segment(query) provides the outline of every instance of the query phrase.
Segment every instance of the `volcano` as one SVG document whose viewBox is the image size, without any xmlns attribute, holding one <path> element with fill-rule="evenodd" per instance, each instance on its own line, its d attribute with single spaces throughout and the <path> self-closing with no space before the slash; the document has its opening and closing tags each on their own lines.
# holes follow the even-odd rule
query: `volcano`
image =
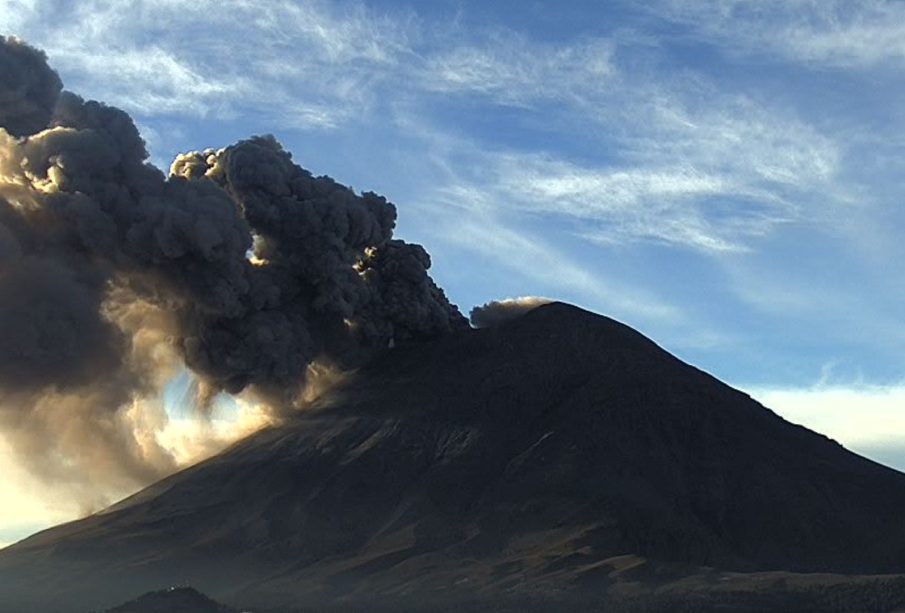
<svg viewBox="0 0 905 613">
<path fill-rule="evenodd" d="M 262 607 L 329 607 L 344 603 L 361 611 L 416 604 L 552 598 L 595 603 L 618 584 L 677 581 L 684 577 L 788 577 L 795 573 L 895 573 L 905 571 L 905 475 L 851 453 L 830 439 L 787 422 L 742 393 L 674 357 L 628 326 L 562 303 L 550 303 L 493 328 L 460 331 L 429 342 L 396 346 L 348 377 L 286 423 L 256 433 L 213 458 L 163 480 L 93 516 L 44 531 L 0 552 L 0 600 L 8 610 L 75 612 L 104 609 L 148 591 L 187 583 L 227 604 L 250 603 Z M 884 593 L 905 594 L 900 577 L 883 582 Z"/>
</svg>

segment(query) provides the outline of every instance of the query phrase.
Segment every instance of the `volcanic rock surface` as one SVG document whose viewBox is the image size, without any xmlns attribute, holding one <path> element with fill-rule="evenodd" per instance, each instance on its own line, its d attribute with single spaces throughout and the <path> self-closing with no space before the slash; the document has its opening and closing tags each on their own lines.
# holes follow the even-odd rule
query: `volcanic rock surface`
<svg viewBox="0 0 905 613">
<path fill-rule="evenodd" d="M 830 439 L 787 422 L 743 394 L 671 356 L 645 337 L 618 322 L 560 303 L 550 303 L 497 327 L 459 332 L 431 342 L 395 347 L 351 376 L 287 424 L 259 432 L 209 460 L 163 480 L 99 514 L 45 531 L 0 552 L 0 600 L 35 611 L 76 611 L 108 607 L 146 591 L 186 582 L 223 602 L 275 606 L 329 603 L 419 602 L 560 594 L 598 595 L 632 576 L 665 581 L 709 567 L 735 571 L 899 572 L 905 570 L 905 475 L 851 453 Z"/>
</svg>

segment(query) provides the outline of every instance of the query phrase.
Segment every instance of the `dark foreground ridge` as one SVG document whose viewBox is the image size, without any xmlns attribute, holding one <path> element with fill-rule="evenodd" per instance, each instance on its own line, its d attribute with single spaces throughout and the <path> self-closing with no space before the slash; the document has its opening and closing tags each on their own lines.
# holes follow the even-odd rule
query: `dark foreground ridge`
<svg viewBox="0 0 905 613">
<path fill-rule="evenodd" d="M 442 610 L 442 606 L 504 602 L 570 602 L 568 610 L 595 610 L 604 597 L 631 600 L 650 593 L 674 609 L 705 594 L 790 595 L 809 590 L 855 609 L 801 606 L 793 610 L 889 610 L 905 601 L 902 578 L 801 575 L 790 572 L 893 573 L 905 571 L 905 475 L 852 454 L 830 439 L 786 422 L 745 395 L 673 357 L 635 331 L 615 321 L 555 302 L 495 328 L 463 331 L 431 342 L 396 347 L 365 367 L 287 425 L 257 433 L 210 460 L 167 478 L 100 514 L 48 530 L 0 552 L 0 599 L 27 611 L 80 611 L 105 608 L 161 586 L 188 583 L 224 603 L 246 607 L 295 607 L 307 610 Z"/>
<path fill-rule="evenodd" d="M 134 600 L 108 610 L 104 613 L 237 613 L 237 611 L 214 601 L 190 587 L 175 587 L 167 589 L 148 593 Z"/>
</svg>

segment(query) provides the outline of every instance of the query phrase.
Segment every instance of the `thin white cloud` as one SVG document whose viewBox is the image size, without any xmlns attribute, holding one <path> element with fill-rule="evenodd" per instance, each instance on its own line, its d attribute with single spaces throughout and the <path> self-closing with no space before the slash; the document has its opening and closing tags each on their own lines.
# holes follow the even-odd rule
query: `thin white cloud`
<svg viewBox="0 0 905 613">
<path fill-rule="evenodd" d="M 330 128 L 370 105 L 372 83 L 386 77 L 388 68 L 397 64 L 401 55 L 407 53 L 408 24 L 372 13 L 356 3 L 343 10 L 318 0 L 295 2 L 285 1 L 261 3 L 237 0 L 230 2 L 104 2 L 89 0 L 61 8 L 49 17 L 41 4 L 0 3 L 0 17 L 9 17 L 11 32 L 44 49 L 71 88 L 140 115 L 184 115 L 228 117 L 240 113 L 289 118 L 290 126 Z"/>
<path fill-rule="evenodd" d="M 648 149 L 636 142 L 626 144 L 614 161 L 596 165 L 575 163 L 550 154 L 482 151 L 476 143 L 471 152 L 458 158 L 469 160 L 473 188 L 486 191 L 488 206 L 510 215 L 549 215 L 581 221 L 575 232 L 589 240 L 611 244 L 651 240 L 708 252 L 745 251 L 752 241 L 769 233 L 778 225 L 819 218 L 824 212 L 809 210 L 804 205 L 817 205 L 816 195 L 823 210 L 830 210 L 841 198 L 832 178 L 837 154 L 829 140 L 807 133 L 800 125 L 779 118 L 757 124 L 751 119 L 728 126 L 702 116 L 702 127 L 674 137 L 672 143 L 657 140 L 662 128 L 654 123 L 638 130 L 636 139 L 652 144 Z M 789 135 L 779 144 L 773 136 L 782 133 Z"/>
<path fill-rule="evenodd" d="M 202 116 L 224 110 L 231 98 L 249 96 L 255 89 L 251 81 L 241 77 L 222 78 L 211 74 L 203 74 L 175 54 L 156 46 L 134 49 L 121 49 L 105 55 L 93 54 L 80 45 L 74 46 L 68 40 L 66 44 L 51 46 L 47 50 L 60 70 L 76 70 L 104 76 L 104 89 L 97 94 L 107 102 L 145 116 L 172 114 L 188 114 Z"/>
<path fill-rule="evenodd" d="M 643 121 L 650 127 L 645 131 L 639 130 L 632 148 L 633 155 L 642 158 L 693 160 L 697 165 L 730 175 L 743 174 L 746 182 L 758 181 L 768 185 L 805 189 L 833 178 L 838 168 L 840 155 L 837 143 L 783 108 L 770 108 L 747 97 L 723 93 L 713 84 L 697 83 L 692 86 L 681 84 L 662 91 L 649 113 L 639 115 L 634 121 Z"/>
<path fill-rule="evenodd" d="M 483 95 L 498 103 L 520 106 L 526 106 L 540 100 L 563 99 L 582 99 L 609 85 L 609 78 L 613 73 L 612 55 L 615 47 L 614 42 L 603 39 L 594 39 L 575 44 L 555 45 L 538 43 L 506 31 L 496 31 L 481 45 L 458 46 L 448 51 L 442 51 L 427 59 L 422 76 L 424 86 L 428 91 Z"/>
<path fill-rule="evenodd" d="M 505 155 L 496 165 L 501 200 L 525 211 L 573 217 L 593 224 L 580 231 L 580 235 L 590 240 L 612 244 L 643 240 L 652 240 L 687 246 L 706 251 L 725 251 L 741 249 L 739 237 L 760 232 L 764 220 L 756 218 L 747 223 L 741 219 L 724 220 L 719 224 L 711 223 L 698 203 L 703 200 L 735 194 L 739 191 L 719 176 L 703 174 L 692 168 L 585 168 L 543 156 L 519 156 Z"/>
<path fill-rule="evenodd" d="M 29 21 L 30 17 L 38 13 L 40 9 L 39 0 L 0 0 L 0 21 L 8 31 L 4 34 L 15 33 L 22 28 Z"/>
<path fill-rule="evenodd" d="M 615 60 L 616 41 L 602 40 L 553 47 L 517 36 L 496 34 L 491 44 L 460 46 L 426 61 L 425 88 L 449 93 L 479 95 L 496 104 L 537 107 L 539 121 L 584 135 L 598 134 L 603 159 L 575 161 L 537 151 L 494 151 L 479 143 L 457 158 L 473 165 L 472 184 L 494 196 L 490 201 L 510 204 L 510 214 L 530 212 L 579 219 L 586 225 L 576 233 L 590 240 L 610 244 L 650 240 L 689 247 L 704 252 L 745 251 L 753 240 L 768 234 L 778 225 L 819 219 L 847 200 L 849 190 L 838 182 L 843 146 L 786 108 L 725 91 L 703 77 L 689 72 L 672 75 L 628 69 Z M 599 58 L 595 65 L 581 60 L 588 56 Z M 631 55 L 630 47 L 619 52 Z"/>
<path fill-rule="evenodd" d="M 651 4 L 651 9 L 667 19 L 683 23 L 706 38 L 718 42 L 724 49 L 749 55 L 770 54 L 792 62 L 851 69 L 871 67 L 890 62 L 901 68 L 905 62 L 905 6 L 901 2 L 878 0 L 663 0 Z"/>
</svg>

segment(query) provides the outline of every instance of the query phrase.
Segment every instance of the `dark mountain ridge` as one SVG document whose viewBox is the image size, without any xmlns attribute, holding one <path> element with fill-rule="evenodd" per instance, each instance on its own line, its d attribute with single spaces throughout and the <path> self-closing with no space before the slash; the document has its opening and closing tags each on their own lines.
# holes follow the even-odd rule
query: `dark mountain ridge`
<svg viewBox="0 0 905 613">
<path fill-rule="evenodd" d="M 145 594 L 138 598 L 108 610 L 104 613 L 239 613 L 235 610 L 219 604 L 189 587 L 173 587 L 165 590 L 161 590 Z"/>
<path fill-rule="evenodd" d="M 703 565 L 737 571 L 905 572 L 905 475 L 853 454 L 831 440 L 785 421 L 746 396 L 666 353 L 652 342 L 619 322 L 555 302 L 495 328 L 459 332 L 432 342 L 394 348 L 349 377 L 289 423 L 257 433 L 207 461 L 169 477 L 100 514 L 45 531 L 0 552 L 0 598 L 37 612 L 105 608 L 142 592 L 187 581 L 221 601 L 271 605 L 433 599 L 567 593 L 597 594 L 632 573 L 680 576 Z"/>
</svg>

